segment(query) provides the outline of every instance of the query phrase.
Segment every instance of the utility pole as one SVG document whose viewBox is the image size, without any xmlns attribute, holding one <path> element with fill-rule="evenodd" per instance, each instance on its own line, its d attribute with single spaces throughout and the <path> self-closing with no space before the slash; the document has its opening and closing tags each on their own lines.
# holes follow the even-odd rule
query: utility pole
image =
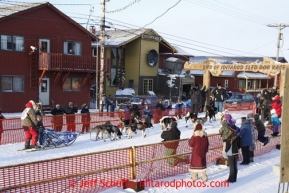
<svg viewBox="0 0 289 193">
<path fill-rule="evenodd" d="M 98 66 L 99 55 L 98 50 L 98 45 L 99 41 L 98 40 L 99 36 L 95 34 L 96 36 L 96 110 L 99 109 L 99 105 L 98 101 L 99 97 L 98 86 L 99 82 L 98 81 L 98 76 L 99 72 L 98 68 L 99 64 Z"/>
<path fill-rule="evenodd" d="M 107 0 L 101 0 L 101 15 L 100 32 L 100 68 L 100 78 L 99 91 L 99 95 L 100 103 L 99 101 L 100 106 L 99 108 L 99 112 L 103 112 L 103 102 L 104 96 L 103 98 L 104 90 L 104 54 L 105 48 L 104 50 L 105 44 L 105 8 L 105 1 Z"/>
<path fill-rule="evenodd" d="M 289 27 L 289 25 L 288 24 L 284 24 L 274 25 L 273 25 L 270 24 L 266 26 L 269 27 L 273 27 L 278 29 L 277 47 L 277 51 L 276 60 L 278 62 L 279 57 L 280 41 L 281 39 L 282 41 L 282 35 L 281 30 L 282 30 L 287 27 Z M 277 74 L 274 78 L 274 86 L 276 89 L 277 81 Z"/>
</svg>

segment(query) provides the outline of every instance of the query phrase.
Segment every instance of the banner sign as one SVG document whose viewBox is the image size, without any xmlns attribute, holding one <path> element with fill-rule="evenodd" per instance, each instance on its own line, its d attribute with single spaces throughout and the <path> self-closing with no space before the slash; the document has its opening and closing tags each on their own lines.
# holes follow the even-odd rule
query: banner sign
<svg viewBox="0 0 289 193">
<path fill-rule="evenodd" d="M 224 71 L 246 71 L 259 72 L 270 75 L 274 76 L 278 75 L 281 71 L 281 70 L 285 70 L 287 65 L 282 63 L 276 63 L 273 59 L 264 57 L 263 62 L 261 63 L 257 63 L 253 62 L 249 64 L 220 64 L 215 61 L 216 60 L 210 59 L 202 63 L 201 62 L 202 66 L 198 65 L 194 65 L 197 63 L 186 63 L 184 67 L 185 70 L 209 70 L 211 74 L 215 76 L 219 76 Z M 195 68 L 193 67 L 197 67 L 197 69 Z"/>
</svg>

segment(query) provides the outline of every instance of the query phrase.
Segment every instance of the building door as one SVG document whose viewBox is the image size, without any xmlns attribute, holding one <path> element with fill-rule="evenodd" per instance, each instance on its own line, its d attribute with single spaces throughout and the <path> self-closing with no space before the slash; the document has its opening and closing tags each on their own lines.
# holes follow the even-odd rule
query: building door
<svg viewBox="0 0 289 193">
<path fill-rule="evenodd" d="M 45 68 L 49 68 L 50 66 L 50 40 L 48 39 L 39 39 L 39 63 L 40 67 Z"/>
<path fill-rule="evenodd" d="M 42 81 L 39 86 L 39 101 L 42 102 L 42 105 L 49 105 L 49 101 L 50 89 L 50 85 L 49 78 L 43 78 Z"/>
</svg>

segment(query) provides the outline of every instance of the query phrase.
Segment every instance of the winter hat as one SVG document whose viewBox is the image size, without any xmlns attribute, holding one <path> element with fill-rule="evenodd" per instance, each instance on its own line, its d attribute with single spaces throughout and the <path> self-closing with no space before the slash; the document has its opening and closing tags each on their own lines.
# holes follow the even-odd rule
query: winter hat
<svg viewBox="0 0 289 193">
<path fill-rule="evenodd" d="M 270 113 L 273 114 L 277 113 L 276 112 L 276 110 L 275 109 L 271 109 Z"/>
<path fill-rule="evenodd" d="M 81 108 L 85 108 L 87 105 L 85 102 L 81 107 Z"/>
<path fill-rule="evenodd" d="M 201 124 L 197 124 L 194 131 L 201 130 L 202 130 L 202 125 Z"/>
<path fill-rule="evenodd" d="M 29 102 L 24 106 L 28 108 L 33 108 L 33 104 L 30 102 Z"/>
<path fill-rule="evenodd" d="M 232 118 L 231 114 L 226 114 L 225 117 L 227 121 L 231 120 Z"/>
<path fill-rule="evenodd" d="M 255 120 L 258 120 L 259 118 L 259 114 L 255 114 L 254 117 Z"/>
<path fill-rule="evenodd" d="M 28 101 L 31 102 L 31 103 L 33 107 L 31 108 L 36 109 L 36 103 L 32 100 Z"/>
<path fill-rule="evenodd" d="M 248 120 L 249 119 L 253 119 L 254 117 L 252 113 L 251 113 L 247 115 Z"/>
</svg>

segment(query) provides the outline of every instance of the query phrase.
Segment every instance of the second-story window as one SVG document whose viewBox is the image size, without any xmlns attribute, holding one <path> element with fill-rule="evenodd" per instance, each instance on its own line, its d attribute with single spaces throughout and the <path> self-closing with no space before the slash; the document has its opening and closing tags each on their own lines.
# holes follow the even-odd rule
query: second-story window
<svg viewBox="0 0 289 193">
<path fill-rule="evenodd" d="M 80 42 L 66 41 L 64 43 L 64 54 L 75 55 L 81 55 L 82 51 L 81 53 L 82 46 Z"/>
<path fill-rule="evenodd" d="M 24 51 L 24 37 L 20 36 L 8 35 L 1 35 L 1 50 L 19 51 Z"/>
</svg>

